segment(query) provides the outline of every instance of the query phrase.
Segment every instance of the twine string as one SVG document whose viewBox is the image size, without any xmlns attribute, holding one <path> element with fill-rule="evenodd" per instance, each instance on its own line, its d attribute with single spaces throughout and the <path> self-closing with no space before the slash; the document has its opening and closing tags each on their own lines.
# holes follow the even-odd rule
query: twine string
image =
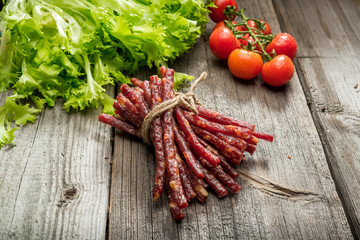
<svg viewBox="0 0 360 240">
<path fill-rule="evenodd" d="M 191 86 L 189 92 L 185 93 L 181 93 L 177 92 L 174 98 L 161 103 L 153 108 L 146 116 L 143 122 L 141 130 L 141 134 L 145 143 L 151 144 L 150 133 L 151 124 L 155 118 L 159 116 L 163 113 L 180 105 L 185 107 L 190 110 L 196 114 L 198 113 L 197 108 L 196 110 L 196 105 L 201 103 L 196 99 L 194 92 L 197 85 L 202 81 L 206 79 L 208 73 L 203 72 L 198 79 L 195 80 Z"/>
</svg>

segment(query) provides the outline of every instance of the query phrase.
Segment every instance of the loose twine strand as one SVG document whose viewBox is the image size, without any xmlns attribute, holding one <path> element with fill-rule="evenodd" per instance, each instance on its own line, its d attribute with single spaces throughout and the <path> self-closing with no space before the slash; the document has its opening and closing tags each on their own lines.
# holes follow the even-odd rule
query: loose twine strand
<svg viewBox="0 0 360 240">
<path fill-rule="evenodd" d="M 155 118 L 159 116 L 163 113 L 177 106 L 181 105 L 187 108 L 196 114 L 198 113 L 197 108 L 196 110 L 196 105 L 200 103 L 196 98 L 193 92 L 198 84 L 202 81 L 206 79 L 208 73 L 203 72 L 198 79 L 195 80 L 191 86 L 189 92 L 185 93 L 176 93 L 174 98 L 161 103 L 153 108 L 146 116 L 143 122 L 141 130 L 141 135 L 145 143 L 151 144 L 150 133 L 151 124 Z"/>
</svg>

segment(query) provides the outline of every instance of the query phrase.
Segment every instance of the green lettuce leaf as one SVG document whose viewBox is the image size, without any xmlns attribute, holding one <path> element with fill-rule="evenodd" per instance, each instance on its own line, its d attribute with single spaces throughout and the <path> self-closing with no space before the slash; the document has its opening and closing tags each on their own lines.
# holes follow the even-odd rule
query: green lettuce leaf
<svg viewBox="0 0 360 240">
<path fill-rule="evenodd" d="M 0 28 L 2 32 L 0 50 L 0 92 L 12 89 L 14 94 L 6 99 L 4 105 L 0 107 L 0 147 L 13 141 L 16 127 L 34 121 L 45 105 L 53 107 L 59 97 L 64 99 L 64 109 L 69 112 L 76 111 L 103 106 L 103 112 L 114 114 L 112 106 L 114 99 L 106 93 L 104 86 L 118 82 L 130 83 L 130 76 L 143 67 L 159 69 L 162 65 L 166 65 L 191 48 L 202 33 L 207 19 L 207 7 L 202 0 L 64 0 L 60 1 L 46 0 L 9 0 L 0 14 Z M 180 86 L 190 76 L 178 74 L 175 78 L 175 87 Z"/>
<path fill-rule="evenodd" d="M 10 144 L 14 139 L 14 131 L 18 129 L 17 127 L 12 127 L 13 121 L 14 119 L 16 125 L 24 125 L 29 122 L 34 122 L 41 109 L 29 107 L 29 104 L 22 104 L 20 101 L 24 96 L 14 95 L 6 98 L 4 105 L 0 107 L 0 148 L 5 144 Z"/>
</svg>

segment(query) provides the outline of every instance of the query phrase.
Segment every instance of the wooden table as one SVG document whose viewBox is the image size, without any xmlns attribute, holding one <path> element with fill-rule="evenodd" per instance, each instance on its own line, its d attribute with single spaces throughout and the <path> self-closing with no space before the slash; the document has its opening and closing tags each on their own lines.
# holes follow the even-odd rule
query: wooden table
<svg viewBox="0 0 360 240">
<path fill-rule="evenodd" d="M 170 66 L 176 70 L 197 76 L 204 71 L 210 73 L 206 83 L 201 83 L 196 90 L 197 97 L 204 105 L 234 117 L 256 124 L 259 130 L 271 133 L 276 137 L 273 143 L 261 142 L 255 154 L 248 157 L 237 169 L 242 174 L 238 181 L 243 187 L 239 193 L 220 199 L 211 193 L 205 205 L 194 201 L 186 210 L 186 219 L 180 224 L 172 220 L 165 193 L 158 202 L 153 203 L 151 197 L 155 165 L 153 148 L 126 134 L 116 131 L 96 120 L 101 109 L 69 114 L 61 109 L 61 99 L 54 108 L 46 108 L 34 124 L 27 125 L 16 132 L 16 144 L 3 147 L 0 152 L 0 239 L 214 239 L 343 239 L 360 238 L 360 92 L 360 57 L 360 1 L 352 0 L 259 0 L 254 1 L 238 1 L 240 7 L 245 7 L 248 16 L 260 17 L 268 21 L 274 32 L 290 32 L 297 40 L 300 49 L 295 60 L 296 72 L 289 85 L 276 89 L 265 85 L 260 78 L 247 82 L 232 77 L 225 63 L 216 59 L 209 50 L 208 39 L 214 24 L 209 22 L 204 37 L 200 39 L 194 48 Z M 144 80 L 153 72 L 145 69 L 136 76 Z M 9 93 L 0 93 L 1 105 Z M 109 88 L 114 97 L 118 88 Z"/>
</svg>

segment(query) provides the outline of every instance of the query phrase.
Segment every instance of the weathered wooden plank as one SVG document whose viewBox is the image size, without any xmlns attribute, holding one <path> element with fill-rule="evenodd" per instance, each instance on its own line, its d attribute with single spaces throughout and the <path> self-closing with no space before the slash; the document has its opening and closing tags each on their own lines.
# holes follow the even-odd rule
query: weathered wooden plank
<svg viewBox="0 0 360 240">
<path fill-rule="evenodd" d="M 332 0 L 315 0 L 317 1 L 307 0 L 300 1 L 292 0 L 274 0 L 276 10 L 285 30 L 294 35 L 299 44 L 298 57 L 306 56 L 313 57 L 357 56 L 360 52 L 360 47 L 359 34 L 360 24 L 358 20 L 360 15 L 359 6 L 359 2 L 348 0 L 344 1 Z"/>
<path fill-rule="evenodd" d="M 256 124 L 259 130 L 275 134 L 275 143 L 260 143 L 257 152 L 252 156 L 247 156 L 247 160 L 237 169 L 242 173 L 239 181 L 244 188 L 238 193 L 219 200 L 212 192 L 204 205 L 194 202 L 186 209 L 186 218 L 181 224 L 173 222 L 168 206 L 168 201 L 165 193 L 157 203 L 152 203 L 151 196 L 155 165 L 152 147 L 144 147 L 139 150 L 139 141 L 119 134 L 115 136 L 111 198 L 110 226 L 109 235 L 110 239 L 166 238 L 177 239 L 259 239 L 264 238 L 275 239 L 352 238 L 350 229 L 330 174 L 322 145 L 311 116 L 301 85 L 297 76 L 285 88 L 275 89 L 266 86 L 259 78 L 249 82 L 233 78 L 227 69 L 226 64 L 216 59 L 209 50 L 207 39 L 214 24 L 209 24 L 207 30 L 205 39 L 200 39 L 196 47 L 171 66 L 177 70 L 197 76 L 203 71 L 210 73 L 206 83 L 201 83 L 195 92 L 198 98 L 204 105 L 230 115 Z M 269 21 L 275 31 L 281 31 L 271 1 L 242 1 L 238 6 L 247 8 L 248 15 L 261 17 Z M 134 203 L 135 196 L 138 206 Z M 138 211 L 131 211 L 134 207 Z"/>
<path fill-rule="evenodd" d="M 111 152 L 112 147 L 110 142 L 112 131 L 97 120 L 100 109 L 70 115 L 61 108 L 61 101 L 55 108 L 51 109 L 46 108 L 33 125 L 29 124 L 16 131 L 16 145 L 4 146 L 0 151 L 0 239 L 104 239 L 106 233 L 107 211 L 109 196 L 109 183 Z M 2 94 L 2 102 L 6 94 Z"/>
<path fill-rule="evenodd" d="M 360 62 L 357 56 L 360 50 L 359 41 L 360 24 L 358 20 L 360 15 L 360 3 L 356 1 L 341 1 L 331 0 L 314 4 L 311 10 L 319 13 L 317 21 L 321 21 L 320 14 L 329 13 L 326 23 L 329 27 L 330 34 L 326 37 L 321 36 L 314 38 L 319 44 L 315 45 L 308 46 L 308 41 L 303 33 L 296 30 L 298 25 L 304 20 L 298 15 L 294 16 L 294 12 L 303 12 L 303 19 L 311 18 L 306 5 L 301 3 L 297 6 L 291 5 L 290 1 L 275 1 L 278 11 L 282 14 L 283 24 L 288 32 L 295 31 L 294 35 L 302 48 L 311 47 L 313 52 L 326 51 L 327 41 L 341 40 L 341 49 L 332 48 L 329 54 L 322 54 L 328 58 L 305 58 L 314 54 L 303 53 L 304 58 L 299 59 L 298 69 L 302 72 L 302 84 L 325 150 L 331 172 L 343 202 L 355 236 L 360 238 L 360 177 L 359 173 L 360 167 L 358 160 L 360 157 L 359 153 L 360 143 L 359 133 L 360 129 L 359 119 L 360 105 L 359 89 L 357 87 Z M 333 24 L 337 25 L 336 31 L 332 31 Z M 315 28 L 309 26 L 314 34 Z M 320 44 L 324 39 L 325 45 Z"/>
<path fill-rule="evenodd" d="M 249 202 L 241 204 L 236 201 L 238 207 L 235 212 L 234 218 L 238 226 L 248 225 L 249 229 L 242 229 L 239 234 L 243 235 L 254 234 L 254 238 L 282 236 L 284 238 L 308 238 L 312 236 L 343 236 L 345 231 L 342 224 L 346 225 L 346 220 L 339 200 L 336 194 L 319 141 L 316 131 L 310 117 L 305 117 L 310 114 L 305 103 L 300 86 L 295 76 L 292 83 L 281 91 L 268 88 L 259 81 L 251 84 L 231 82 L 226 82 L 224 87 L 217 85 L 217 79 L 228 74 L 227 70 L 223 71 L 213 64 L 210 68 L 214 78 L 213 82 L 214 87 L 207 91 L 214 93 L 214 99 L 207 98 L 207 104 L 216 103 L 215 107 L 220 110 L 257 124 L 261 130 L 273 132 L 276 138 L 273 144 L 264 143 L 259 146 L 257 153 L 244 164 L 243 168 L 260 176 L 271 179 L 272 184 L 286 185 L 285 189 L 294 189 L 284 198 L 282 190 L 273 197 L 264 196 L 245 185 L 238 199 L 251 199 L 252 206 L 247 209 L 241 209 L 249 206 Z M 244 211 L 247 216 L 253 216 L 253 224 L 246 223 L 248 219 L 244 219 L 241 215 Z M 328 218 L 334 214 L 336 219 L 333 223 L 328 223 Z M 255 184 L 254 187 L 268 193 L 261 183 L 259 188 Z M 222 107 L 236 102 L 239 107 Z M 269 229 L 271 225 L 275 226 L 270 232 Z M 228 99 L 223 97 L 226 92 Z M 305 206 L 308 211 L 304 211 Z"/>
<path fill-rule="evenodd" d="M 322 136 L 322 140 L 333 176 L 343 200 L 354 230 L 357 236 L 360 237 L 360 162 L 359 164 L 360 155 L 359 151 L 360 147 L 360 91 L 356 84 L 360 83 L 357 76 L 360 70 L 360 58 L 349 58 L 301 59 L 300 64 L 301 68 L 304 72 L 305 85 L 309 88 L 309 97 L 312 107 L 313 113 L 317 122 L 317 126 Z"/>
</svg>

